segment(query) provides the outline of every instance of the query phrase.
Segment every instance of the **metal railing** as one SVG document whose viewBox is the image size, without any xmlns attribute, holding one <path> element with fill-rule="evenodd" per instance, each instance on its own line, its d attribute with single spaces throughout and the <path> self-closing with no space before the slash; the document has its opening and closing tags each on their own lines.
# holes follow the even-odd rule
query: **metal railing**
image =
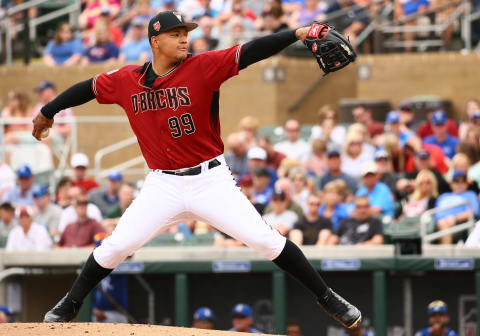
<svg viewBox="0 0 480 336">
<path fill-rule="evenodd" d="M 423 213 L 420 219 L 420 233 L 422 244 L 426 244 L 439 239 L 445 236 L 450 235 L 468 230 L 470 232 L 473 228 L 475 224 L 474 212 L 471 204 L 467 201 L 463 201 L 443 207 L 428 210 Z M 462 206 L 467 206 L 469 210 L 469 215 L 467 221 L 464 223 L 458 224 L 450 228 L 432 233 L 428 233 L 428 227 L 432 221 L 435 221 L 435 215 L 442 212 L 460 207 L 464 207 Z"/>
</svg>

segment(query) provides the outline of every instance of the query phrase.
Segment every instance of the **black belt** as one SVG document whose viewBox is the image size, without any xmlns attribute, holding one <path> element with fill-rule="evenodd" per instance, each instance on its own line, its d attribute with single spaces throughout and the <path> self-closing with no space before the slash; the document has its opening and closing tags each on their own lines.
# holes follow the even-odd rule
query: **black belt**
<svg viewBox="0 0 480 336">
<path fill-rule="evenodd" d="M 168 171 L 170 170 L 161 170 L 163 173 L 172 175 L 181 176 L 187 176 L 198 175 L 200 174 L 202 170 L 201 165 L 197 166 L 189 169 L 180 171 L 178 170 Z M 221 163 L 218 159 L 214 159 L 208 162 L 208 169 L 212 169 L 222 164 Z"/>
</svg>

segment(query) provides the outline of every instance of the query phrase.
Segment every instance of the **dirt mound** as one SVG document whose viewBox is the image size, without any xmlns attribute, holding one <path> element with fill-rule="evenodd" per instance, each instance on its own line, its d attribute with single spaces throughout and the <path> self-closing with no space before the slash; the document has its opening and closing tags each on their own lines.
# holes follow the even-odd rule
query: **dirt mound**
<svg viewBox="0 0 480 336">
<path fill-rule="evenodd" d="M 101 336 L 107 336 L 111 335 L 120 336 L 212 336 L 230 336 L 247 335 L 247 334 L 234 332 L 211 330 L 206 330 L 187 328 L 150 325 L 128 324 L 89 323 L 88 323 L 13 323 L 9 324 L 2 324 L 0 327 L 0 335 L 17 336 Z"/>
</svg>

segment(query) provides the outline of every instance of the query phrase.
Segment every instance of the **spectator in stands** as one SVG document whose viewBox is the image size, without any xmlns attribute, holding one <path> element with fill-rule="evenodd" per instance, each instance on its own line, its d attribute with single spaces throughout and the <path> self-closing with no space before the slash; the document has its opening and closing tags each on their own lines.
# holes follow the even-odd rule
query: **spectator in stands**
<svg viewBox="0 0 480 336">
<path fill-rule="evenodd" d="M 26 93 L 16 90 L 11 90 L 8 94 L 8 104 L 2 109 L 1 114 L 1 118 L 18 119 L 18 121 L 24 121 L 30 119 L 32 115 L 31 105 L 31 101 L 29 97 Z M 18 143 L 18 140 L 9 140 L 8 134 L 15 132 L 27 131 L 30 132 L 31 125 L 12 122 L 12 123 L 5 125 L 5 134 L 4 143 Z"/>
<path fill-rule="evenodd" d="M 279 189 L 280 189 L 285 193 L 287 201 L 287 209 L 292 211 L 296 213 L 298 217 L 304 216 L 303 215 L 303 210 L 301 206 L 296 202 L 292 199 L 293 184 L 291 180 L 289 178 L 283 177 L 278 180 L 275 184 L 274 189 L 278 190 Z M 273 210 L 271 206 L 270 205 L 265 209 L 265 213 L 269 213 Z"/>
<path fill-rule="evenodd" d="M 116 62 L 119 55 L 119 49 L 116 44 L 112 41 L 112 37 L 109 30 L 108 23 L 106 20 L 97 20 L 94 27 L 95 41 L 93 45 L 86 49 L 84 55 L 82 59 L 82 64 L 86 65 L 90 63 L 106 63 L 106 65 L 111 65 Z"/>
<path fill-rule="evenodd" d="M 346 137 L 347 137 L 352 134 L 358 134 L 362 140 L 362 152 L 364 153 L 373 159 L 376 149 L 375 145 L 371 144 L 374 143 L 370 138 L 367 128 L 362 124 L 358 123 L 354 123 L 349 126 L 347 130 L 347 134 Z M 374 139 L 376 140 L 380 138 L 382 137 L 378 137 Z M 345 138 L 342 144 L 343 146 L 345 142 Z"/>
<path fill-rule="evenodd" d="M 92 178 L 87 177 L 86 175 L 89 164 L 89 160 L 86 154 L 82 153 L 75 153 L 71 159 L 70 164 L 73 169 L 73 176 L 72 185 L 80 187 L 83 191 L 83 192 L 87 193 L 91 190 L 99 187 L 98 183 Z"/>
<path fill-rule="evenodd" d="M 263 149 L 264 149 L 267 155 L 267 159 L 266 161 L 267 167 L 271 168 L 272 169 L 277 170 L 282 162 L 286 157 L 286 155 L 275 150 L 273 144 L 270 139 L 268 135 L 258 136 L 258 146 Z"/>
<path fill-rule="evenodd" d="M 364 163 L 372 161 L 373 155 L 363 150 L 363 139 L 359 133 L 349 133 L 347 136 L 342 156 L 342 164 L 341 168 L 342 172 L 351 176 L 357 178 L 361 177 L 361 168 Z"/>
<path fill-rule="evenodd" d="M 470 161 L 467 155 L 463 153 L 458 153 L 453 157 L 452 162 L 451 173 L 453 174 L 454 171 L 458 171 L 458 170 L 467 172 L 468 191 L 469 189 L 477 194 L 479 194 L 480 192 L 478 183 L 474 180 L 471 179 L 468 174 L 471 166 Z"/>
<path fill-rule="evenodd" d="M 425 107 L 426 117 L 427 115 L 427 121 L 422 124 L 418 129 L 417 134 L 422 140 L 434 134 L 433 130 L 432 121 L 433 116 L 437 110 L 443 111 L 441 103 L 434 101 L 427 103 Z M 453 120 L 447 117 L 446 122 L 447 132 L 450 136 L 454 137 L 458 137 L 458 127 L 457 123 Z"/>
<path fill-rule="evenodd" d="M 17 224 L 17 221 L 15 217 L 15 209 L 10 203 L 6 202 L 0 205 L 0 237 L 8 237 L 8 235 Z"/>
<path fill-rule="evenodd" d="M 255 27 L 257 31 L 261 31 L 267 33 L 275 33 L 285 29 L 288 29 L 288 25 L 284 21 L 284 12 L 282 7 L 281 0 L 277 0 L 275 1 L 269 1 L 265 2 L 265 6 L 260 18 L 259 16 L 255 22 Z"/>
<path fill-rule="evenodd" d="M 230 169 L 233 174 L 238 176 L 245 174 L 249 172 L 247 152 L 248 152 L 247 140 L 243 133 L 237 132 L 239 133 L 233 133 L 228 136 L 227 141 L 228 151 L 225 155 L 226 162 Z"/>
<path fill-rule="evenodd" d="M 464 121 L 460 123 L 459 130 L 459 139 L 463 141 L 466 137 L 467 133 L 467 129 L 471 126 L 476 126 L 474 121 L 480 119 L 480 101 L 476 99 L 472 98 L 467 101 L 465 105 L 465 112 Z"/>
<path fill-rule="evenodd" d="M 373 211 L 371 211 L 368 197 L 364 196 L 357 196 L 355 199 L 355 207 L 351 218 L 343 220 L 340 224 L 338 228 L 329 240 L 329 244 L 334 245 L 338 244 L 343 245 L 379 245 L 383 244 L 382 222 L 371 215 Z"/>
<path fill-rule="evenodd" d="M 278 178 L 277 174 L 275 170 L 267 166 L 267 154 L 265 150 L 260 147 L 252 147 L 247 151 L 248 165 L 249 171 L 252 172 L 260 168 L 263 168 L 269 172 L 270 180 L 268 186 L 272 188 Z"/>
<path fill-rule="evenodd" d="M 449 158 L 453 158 L 456 153 L 456 148 L 459 143 L 459 139 L 448 134 L 447 125 L 447 117 L 444 111 L 439 110 L 434 112 L 431 121 L 433 125 L 433 135 L 429 136 L 424 139 L 424 143 L 429 144 L 436 145 L 440 147 L 445 155 Z"/>
<path fill-rule="evenodd" d="M 342 163 L 340 152 L 334 149 L 330 149 L 327 154 L 327 161 L 328 171 L 319 179 L 318 186 L 319 190 L 323 190 L 326 184 L 337 179 L 341 179 L 347 184 L 348 188 L 353 195 L 356 191 L 358 186 L 357 182 L 354 178 L 349 175 L 345 174 L 341 169 Z"/>
<path fill-rule="evenodd" d="M 39 103 L 34 107 L 34 114 L 32 115 L 37 115 L 40 111 L 42 107 L 51 101 L 56 98 L 57 94 L 56 86 L 53 82 L 44 80 L 46 81 L 41 81 L 35 90 L 37 94 L 39 99 Z M 63 123 L 59 121 L 55 121 L 53 127 L 54 133 L 58 134 L 62 136 L 64 140 L 71 134 L 71 130 L 72 128 L 70 123 Z M 69 119 L 74 120 L 74 113 L 71 107 L 63 110 L 56 114 L 56 118 Z"/>
<path fill-rule="evenodd" d="M 301 206 L 305 212 L 307 208 L 307 198 L 310 193 L 309 182 L 305 170 L 302 168 L 295 168 L 290 171 L 289 175 L 289 179 L 293 182 L 292 199 Z"/>
<path fill-rule="evenodd" d="M 235 10 L 236 14 L 231 16 L 228 20 L 221 28 L 221 34 L 219 40 L 219 44 L 218 48 L 221 49 L 227 48 L 237 44 L 242 44 L 248 42 L 253 36 L 254 30 L 254 26 L 252 20 L 239 14 L 240 9 Z M 234 3 L 232 4 L 232 8 L 238 8 L 244 0 L 234 0 Z M 223 22 L 219 14 L 218 22 Z"/>
<path fill-rule="evenodd" d="M 336 230 L 343 219 L 350 217 L 345 206 L 342 203 L 342 192 L 340 184 L 345 184 L 345 182 L 341 180 L 335 180 L 326 184 L 323 190 L 322 198 L 323 202 L 318 211 L 319 215 L 330 220 L 332 225 L 332 231 Z"/>
<path fill-rule="evenodd" d="M 57 185 L 55 195 L 55 203 L 59 205 L 63 210 L 72 204 L 72 200 L 69 191 L 72 186 L 72 180 L 68 177 L 65 177 L 61 178 Z"/>
<path fill-rule="evenodd" d="M 116 18 L 120 12 L 122 6 L 121 1 L 117 0 L 92 0 L 94 1 L 89 1 L 83 12 L 81 14 L 79 18 L 79 24 L 81 29 L 88 29 L 94 27 L 97 20 L 100 16 L 103 10 L 108 10 L 112 18 Z"/>
<path fill-rule="evenodd" d="M 305 4 L 305 0 L 281 0 L 282 4 L 284 9 L 287 14 L 291 14 L 298 10 L 300 10 Z"/>
<path fill-rule="evenodd" d="M 109 210 L 118 205 L 119 197 L 118 193 L 123 181 L 123 176 L 121 172 L 116 170 L 111 170 L 108 175 L 108 180 L 106 186 L 101 188 L 92 189 L 88 194 L 89 202 L 95 204 L 100 210 L 103 218 L 105 217 L 109 211 Z"/>
<path fill-rule="evenodd" d="M 464 139 L 463 137 L 462 141 L 471 143 L 477 146 L 478 148 L 480 145 L 480 110 L 476 112 L 475 112 L 472 117 L 472 121 L 473 125 L 471 125 L 466 129 Z"/>
<path fill-rule="evenodd" d="M 33 221 L 33 208 L 22 206 L 17 209 L 18 224 L 20 225 L 14 227 L 9 234 L 6 247 L 6 251 L 37 251 L 50 249 L 52 245 L 51 239 L 45 227 Z"/>
<path fill-rule="evenodd" d="M 110 9 L 107 7 L 102 7 L 101 14 L 90 33 L 93 39 L 94 35 L 95 27 L 99 24 L 105 26 L 110 36 L 111 40 L 117 48 L 120 48 L 123 42 L 124 37 L 123 30 L 119 27 L 115 21 L 115 18 L 111 16 Z"/>
<path fill-rule="evenodd" d="M 409 217 L 419 217 L 427 210 L 433 209 L 435 205 L 438 195 L 438 190 L 437 181 L 434 174 L 429 170 L 426 169 L 419 172 L 415 180 L 415 184 L 413 193 L 408 197 L 408 200 L 403 207 L 402 216 Z"/>
<path fill-rule="evenodd" d="M 9 165 L 3 162 L 0 162 L 0 201 L 3 197 L 6 191 L 15 187 L 15 174 L 13 170 L 11 169 Z"/>
<path fill-rule="evenodd" d="M 259 126 L 259 122 L 257 118 L 250 116 L 246 116 L 240 120 L 239 125 L 240 132 L 241 134 L 242 132 L 246 139 L 248 148 L 252 147 L 257 146 L 257 142 L 256 137 Z"/>
<path fill-rule="evenodd" d="M 76 199 L 81 196 L 85 195 L 81 188 L 73 186 L 74 187 L 69 188 L 68 193 L 68 197 L 71 201 L 71 205 L 70 205 L 63 210 L 60 218 L 59 229 L 60 232 L 63 232 L 66 226 L 70 223 L 77 221 L 77 214 L 75 210 L 74 204 Z M 87 206 L 87 216 L 101 223 L 102 219 L 101 213 L 99 209 L 95 204 L 89 203 Z"/>
<path fill-rule="evenodd" d="M 207 50 L 213 50 L 217 48 L 219 41 L 214 32 L 214 21 L 211 17 L 207 16 L 203 16 L 199 18 L 198 23 L 200 29 L 192 32 L 192 36 L 190 38 L 194 41 L 199 38 L 203 38 L 207 45 Z"/>
<path fill-rule="evenodd" d="M 194 312 L 193 317 L 193 321 L 192 326 L 193 328 L 202 329 L 209 329 L 209 330 L 213 329 L 214 325 L 215 317 L 214 313 L 210 308 L 206 307 L 200 307 Z"/>
<path fill-rule="evenodd" d="M 277 230 L 285 237 L 292 228 L 294 224 L 298 219 L 297 213 L 287 209 L 288 205 L 288 201 L 286 195 L 284 191 L 280 189 L 275 189 L 273 193 L 269 203 L 272 211 L 264 215 L 263 214 L 263 218 L 268 225 Z"/>
<path fill-rule="evenodd" d="M 58 247 L 85 247 L 94 248 L 94 237 L 96 233 L 104 232 L 102 225 L 94 219 L 88 217 L 87 209 L 88 203 L 89 205 L 86 195 L 79 195 L 74 202 L 74 207 L 77 219 L 66 226 L 62 233 L 59 242 L 55 245 Z"/>
<path fill-rule="evenodd" d="M 198 37 L 193 40 L 192 41 L 190 45 L 191 49 L 190 51 L 193 55 L 197 55 L 210 50 L 206 39 L 202 37 Z"/>
<path fill-rule="evenodd" d="M 212 1 L 210 0 L 198 0 L 198 8 L 195 9 L 192 13 L 192 19 L 195 20 L 202 17 L 216 18 L 220 13 L 219 9 L 212 6 Z M 170 0 L 171 3 L 172 0 Z"/>
<path fill-rule="evenodd" d="M 241 176 L 238 182 L 238 186 L 240 187 L 242 192 L 249 200 L 254 206 L 257 211 L 260 215 L 263 215 L 266 204 L 257 202 L 257 201 L 254 197 L 254 185 L 253 181 L 252 174 L 246 174 Z"/>
<path fill-rule="evenodd" d="M 361 173 L 363 185 L 357 192 L 355 196 L 364 196 L 368 197 L 370 206 L 371 216 L 387 216 L 394 217 L 394 202 L 392 194 L 387 186 L 379 180 L 378 168 L 375 162 L 365 162 L 361 168 Z"/>
<path fill-rule="evenodd" d="M 379 149 L 375 154 L 375 162 L 377 166 L 379 177 L 379 181 L 387 185 L 393 195 L 395 192 L 396 184 L 399 178 L 398 174 L 393 172 L 393 165 L 390 159 L 390 155 L 387 151 L 383 149 Z"/>
<path fill-rule="evenodd" d="M 395 15 L 397 19 L 402 19 L 411 15 L 418 13 L 423 13 L 428 9 L 429 5 L 429 0 L 407 0 L 405 1 L 396 1 Z M 415 39 L 415 33 L 406 31 L 404 34 L 404 42 L 413 42 Z M 405 21 L 405 26 L 413 26 L 417 25 L 417 19 Z M 406 51 L 410 51 L 413 49 L 413 45 L 411 44 L 406 44 L 405 49 Z"/>
<path fill-rule="evenodd" d="M 325 15 L 325 10 L 326 10 L 325 6 L 319 7 L 319 0 L 305 0 L 304 6 L 300 9 L 292 13 L 289 19 L 289 26 L 293 29 L 297 27 L 311 24 L 312 21 L 324 21 L 326 16 Z"/>
<path fill-rule="evenodd" d="M 386 131 L 390 132 L 394 134 L 398 137 L 401 146 L 404 147 L 406 143 L 409 138 L 415 135 L 412 131 L 406 130 L 402 127 L 400 114 L 396 111 L 392 111 L 387 114 L 386 121 Z"/>
<path fill-rule="evenodd" d="M 268 204 L 269 201 L 272 196 L 273 192 L 273 188 L 270 186 L 271 176 L 269 172 L 266 168 L 258 168 L 253 171 L 253 192 L 252 199 L 255 203 L 259 203 L 264 205 Z"/>
<path fill-rule="evenodd" d="M 39 185 L 33 188 L 33 196 L 34 200 L 37 210 L 34 217 L 35 222 L 44 226 L 48 230 L 49 234 L 53 237 L 57 236 L 59 232 L 58 228 L 62 211 L 61 207 L 55 204 L 51 201 L 50 193 L 47 186 L 43 185 Z"/>
<path fill-rule="evenodd" d="M 16 172 L 17 176 L 17 184 L 14 188 L 7 191 L 3 196 L 2 202 L 9 202 L 14 206 L 19 205 L 30 206 L 34 205 L 33 196 L 34 177 L 30 168 L 28 165 L 23 164 L 18 167 Z"/>
<path fill-rule="evenodd" d="M 448 311 L 446 303 L 440 300 L 435 300 L 428 305 L 428 321 L 431 326 L 420 330 L 415 333 L 415 336 L 428 336 L 432 335 L 453 336 L 459 336 L 456 332 L 451 329 L 447 327 L 450 322 L 450 316 L 448 315 Z"/>
<path fill-rule="evenodd" d="M 292 241 L 298 245 L 326 245 L 332 232 L 332 223 L 329 219 L 319 215 L 319 208 L 321 204 L 319 196 L 313 193 L 307 197 L 307 210 L 305 211 L 305 215 L 300 218 L 294 223 L 293 228 L 290 232 L 289 236 Z"/>
<path fill-rule="evenodd" d="M 311 135 L 310 139 L 311 141 L 318 138 L 333 143 L 333 145 L 339 148 L 343 145 L 346 135 L 346 130 L 343 126 L 338 124 L 338 112 L 330 105 L 324 105 L 319 109 L 318 114 L 318 124 L 312 127 L 311 131 Z"/>
<path fill-rule="evenodd" d="M 304 165 L 306 169 L 308 174 L 313 175 L 319 177 L 326 173 L 328 168 L 327 161 L 327 143 L 325 140 L 317 138 L 312 141 L 312 145 L 311 149 L 312 153 L 307 160 Z"/>
<path fill-rule="evenodd" d="M 301 327 L 299 323 L 294 321 L 291 321 L 287 323 L 286 332 L 287 330 L 287 336 L 302 336 L 302 334 Z"/>
<path fill-rule="evenodd" d="M 113 230 L 116 226 L 120 218 L 133 201 L 135 197 L 135 187 L 131 184 L 127 183 L 123 183 L 120 188 L 118 192 L 118 202 L 114 207 L 110 208 L 106 215 L 106 219 L 102 223 L 107 233 L 113 232 Z"/>
<path fill-rule="evenodd" d="M 147 61 L 151 56 L 151 50 L 149 42 L 146 33 L 146 27 L 142 20 L 136 18 L 132 20 L 132 26 L 130 34 L 131 39 L 128 41 L 124 41 L 124 43 L 120 50 L 119 63 L 143 63 Z"/>
<path fill-rule="evenodd" d="M 423 143 L 422 145 L 422 141 L 417 135 L 416 137 L 412 137 L 408 140 L 403 152 L 404 156 L 405 164 L 405 171 L 410 172 L 414 171 L 417 163 L 415 159 L 417 154 L 421 151 L 425 150 L 429 153 L 429 157 L 430 165 L 441 173 L 443 174 L 447 173 L 449 169 L 450 161 L 445 155 L 440 147 L 436 145 L 429 144 Z"/>
<path fill-rule="evenodd" d="M 409 130 L 414 131 L 416 132 L 419 126 L 418 122 L 414 120 L 414 107 L 412 103 L 408 102 L 404 102 L 399 105 L 398 113 L 400 114 L 400 120 L 402 127 L 403 130 Z"/>
<path fill-rule="evenodd" d="M 74 32 L 73 29 L 69 23 L 64 22 L 58 26 L 53 40 L 48 43 L 45 49 L 43 59 L 45 64 L 49 66 L 55 66 L 62 65 L 67 66 L 79 64 L 84 51 L 83 50 L 82 41 L 74 36 Z"/>
<path fill-rule="evenodd" d="M 133 20 L 137 20 L 142 21 L 144 25 L 147 25 L 150 20 L 154 15 L 154 11 L 152 9 L 150 5 L 150 0 L 140 0 L 137 2 L 136 15 Z M 166 9 L 169 10 L 173 10 L 174 8 L 170 9 Z"/>
<path fill-rule="evenodd" d="M 359 105 L 354 107 L 352 111 L 353 117 L 356 123 L 363 124 L 367 129 L 371 139 L 373 139 L 384 132 L 384 127 L 382 123 L 373 120 L 371 110 L 367 106 L 363 105 Z"/>
<path fill-rule="evenodd" d="M 246 304 L 240 303 L 234 306 L 232 313 L 232 328 L 228 331 L 241 332 L 254 333 L 261 334 L 262 332 L 252 327 L 254 323 L 253 316 L 253 312 L 250 306 Z"/>
<path fill-rule="evenodd" d="M 340 10 L 347 10 L 347 14 L 342 15 L 337 25 L 337 29 L 342 32 L 344 36 L 348 37 L 351 43 L 355 44 L 357 40 L 357 37 L 361 32 L 370 22 L 369 15 L 367 11 L 355 5 L 355 2 L 352 0 L 336 0 L 331 3 L 326 12 L 327 15 L 332 12 Z"/>
<path fill-rule="evenodd" d="M 466 222 L 470 216 L 479 217 L 480 211 L 478 196 L 474 192 L 467 190 L 468 186 L 467 176 L 465 171 L 454 171 L 450 185 L 453 192 L 441 194 L 437 199 L 435 207 L 438 208 L 446 207 L 465 202 L 469 202 L 469 205 L 462 205 L 437 213 L 435 216 L 437 223 L 438 230 L 445 230 L 454 226 L 458 223 Z M 447 235 L 440 238 L 440 242 L 443 244 L 450 244 L 454 241 L 452 235 Z"/>
<path fill-rule="evenodd" d="M 300 163 L 304 163 L 310 154 L 310 147 L 307 142 L 300 137 L 301 133 L 301 129 L 300 124 L 297 120 L 291 119 L 286 122 L 284 127 L 286 140 L 278 143 L 274 146 L 275 150 L 276 150 L 284 154 L 288 157 L 293 159 Z"/>
</svg>

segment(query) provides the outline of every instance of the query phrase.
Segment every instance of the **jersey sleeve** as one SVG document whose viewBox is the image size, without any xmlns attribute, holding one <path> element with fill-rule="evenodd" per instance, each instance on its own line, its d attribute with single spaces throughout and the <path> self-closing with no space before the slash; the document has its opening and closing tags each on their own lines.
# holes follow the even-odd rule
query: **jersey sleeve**
<svg viewBox="0 0 480 336">
<path fill-rule="evenodd" d="M 97 101 L 101 104 L 114 104 L 118 102 L 120 98 L 119 93 L 117 89 L 117 85 L 121 82 L 121 69 L 117 69 L 112 71 L 104 73 L 99 74 L 94 77 L 92 83 L 92 89 L 96 97 Z"/>
<path fill-rule="evenodd" d="M 238 69 L 241 50 L 242 46 L 241 45 L 237 45 L 230 48 L 218 51 L 212 51 L 206 52 L 198 56 L 201 58 L 201 68 L 205 79 L 209 81 L 210 86 L 216 91 L 217 91 L 222 83 L 228 79 L 238 74 L 239 69 Z"/>
</svg>

